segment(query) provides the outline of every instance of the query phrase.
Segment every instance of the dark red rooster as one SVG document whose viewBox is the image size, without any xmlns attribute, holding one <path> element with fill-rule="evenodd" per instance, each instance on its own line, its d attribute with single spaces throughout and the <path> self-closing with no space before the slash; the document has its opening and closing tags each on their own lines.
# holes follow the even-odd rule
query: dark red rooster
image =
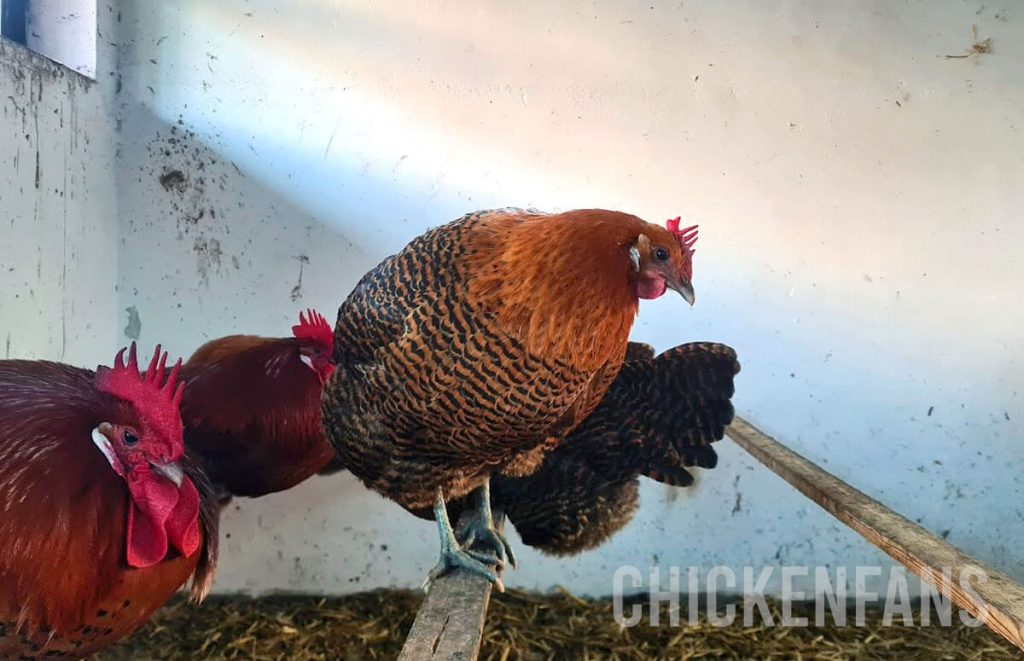
<svg viewBox="0 0 1024 661">
<path fill-rule="evenodd" d="M 134 344 L 125 365 L 122 349 L 113 368 L 101 367 L 95 372 L 49 361 L 0 360 L 0 566 L 0 657 L 82 656 L 130 634 L 192 576 L 192 596 L 200 600 L 209 589 L 216 560 L 218 512 L 209 482 L 185 455 L 178 406 L 181 390 L 174 387 L 179 366 L 166 373 L 166 357 L 158 346 L 145 377 L 139 374 Z"/>
<path fill-rule="evenodd" d="M 501 588 L 495 571 L 480 559 L 490 555 L 462 548 L 476 544 L 492 549 L 499 562 L 515 562 L 507 541 L 492 527 L 489 486 L 492 474 L 525 475 L 536 469 L 546 452 L 554 447 L 597 406 L 620 369 L 640 298 L 657 298 L 671 287 L 692 304 L 692 248 L 697 228 L 679 229 L 679 218 L 659 227 L 622 212 L 583 210 L 551 215 L 517 210 L 476 212 L 422 235 L 366 275 L 340 308 L 335 333 L 336 376 L 329 380 L 323 395 L 324 427 L 341 463 L 370 487 L 410 509 L 433 508 L 441 537 L 441 560 L 430 577 L 458 565 L 485 576 Z M 474 492 L 474 515 L 459 543 L 449 522 L 445 502 Z"/>
<path fill-rule="evenodd" d="M 674 486 L 689 486 L 694 482 L 686 467 L 715 468 L 718 458 L 710 444 L 723 438 L 725 429 L 733 417 L 734 376 L 741 370 L 734 351 L 725 345 L 710 343 L 685 344 L 655 356 L 648 345 L 631 343 L 626 361 L 599 407 L 570 434 L 562 445 L 547 455 L 541 468 L 531 476 L 516 478 L 497 475 L 492 482 L 492 502 L 506 513 L 525 543 L 553 555 L 568 555 L 598 546 L 631 521 L 638 503 L 638 476 L 644 476 Z"/>
<path fill-rule="evenodd" d="M 321 422 L 320 399 L 324 383 L 333 371 L 333 332 L 325 317 L 310 309 L 293 328 L 293 338 L 268 338 L 246 335 L 235 335 L 212 340 L 199 348 L 182 368 L 182 378 L 187 385 L 181 407 L 187 446 L 202 458 L 210 477 L 217 486 L 231 495 L 255 497 L 291 488 L 321 470 L 335 455 L 324 435 Z"/>
</svg>

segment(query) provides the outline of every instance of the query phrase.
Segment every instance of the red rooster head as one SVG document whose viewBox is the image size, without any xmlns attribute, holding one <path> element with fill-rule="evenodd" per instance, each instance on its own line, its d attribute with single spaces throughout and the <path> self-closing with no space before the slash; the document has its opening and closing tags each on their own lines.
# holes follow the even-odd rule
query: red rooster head
<svg viewBox="0 0 1024 661">
<path fill-rule="evenodd" d="M 182 387 L 175 385 L 181 364 L 179 359 L 168 375 L 166 369 L 167 354 L 158 345 L 144 376 L 138 369 L 136 346 L 133 342 L 128 352 L 128 363 L 124 362 L 125 348 L 118 353 L 114 367 L 99 366 L 96 375 L 96 388 L 122 401 L 122 418 L 102 422 L 92 431 L 92 439 L 114 469 L 127 483 L 131 501 L 128 518 L 127 561 L 131 567 L 146 567 L 164 560 L 170 544 L 187 557 L 198 549 L 200 539 L 197 521 L 199 506 L 198 492 L 178 463 L 184 452 L 183 429 L 179 411 Z"/>
<path fill-rule="evenodd" d="M 292 327 L 293 335 L 300 343 L 300 360 L 317 374 L 321 384 L 325 384 L 327 380 L 336 369 L 333 360 L 333 353 L 334 339 L 333 330 L 324 317 L 312 308 L 305 313 L 300 313 L 299 324 Z"/>
<path fill-rule="evenodd" d="M 697 239 L 697 225 L 680 229 L 680 216 L 667 221 L 664 231 L 659 228 L 649 233 L 640 234 L 636 242 L 630 249 L 630 256 L 636 275 L 636 291 L 638 297 L 648 299 L 658 298 L 669 288 L 678 292 L 690 305 L 694 304 L 695 296 L 692 284 L 692 267 L 693 247 Z"/>
</svg>

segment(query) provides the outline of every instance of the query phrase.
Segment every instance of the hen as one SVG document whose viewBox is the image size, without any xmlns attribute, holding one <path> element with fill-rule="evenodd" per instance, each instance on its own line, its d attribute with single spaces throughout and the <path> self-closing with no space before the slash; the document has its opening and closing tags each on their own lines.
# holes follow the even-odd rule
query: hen
<svg viewBox="0 0 1024 661">
<path fill-rule="evenodd" d="M 145 377 L 139 374 L 134 343 L 126 365 L 122 349 L 113 368 L 99 367 L 96 372 L 47 361 L 0 360 L 0 532 L 0 657 L 82 656 L 130 634 L 192 576 L 191 596 L 200 600 L 208 591 L 217 558 L 217 506 L 207 479 L 184 453 L 178 405 L 182 390 L 175 388 L 178 366 L 166 374 L 166 355 L 157 348 Z"/>
<path fill-rule="evenodd" d="M 622 212 L 583 209 L 554 215 L 517 210 L 476 212 L 423 234 L 366 275 L 339 309 L 335 333 L 336 374 L 328 381 L 323 398 L 324 427 L 341 463 L 370 487 L 410 509 L 433 508 L 441 540 L 441 559 L 427 579 L 459 565 L 502 586 L 489 561 L 516 563 L 508 543 L 493 527 L 489 488 L 491 474 L 527 475 L 600 401 L 620 369 L 640 298 L 657 298 L 671 287 L 692 304 L 692 248 L 697 228 L 679 229 L 679 218 L 659 227 Z M 458 541 L 447 516 L 445 502 L 474 492 L 474 516 Z M 477 543 L 494 554 L 472 549 Z"/>
<path fill-rule="evenodd" d="M 674 486 L 688 486 L 694 482 L 686 467 L 714 468 L 718 459 L 710 443 L 720 440 L 733 417 L 734 376 L 741 370 L 734 351 L 725 345 L 709 343 L 684 344 L 656 357 L 648 345 L 631 343 L 626 361 L 599 407 L 570 434 L 564 443 L 547 455 L 541 468 L 529 477 L 494 477 L 491 496 L 495 507 L 501 508 L 515 526 L 524 543 L 554 555 L 568 555 L 598 546 L 630 522 L 638 504 L 638 476 L 644 476 Z"/>
<path fill-rule="evenodd" d="M 332 372 L 333 331 L 324 317 L 310 309 L 292 329 L 293 338 L 267 338 L 248 335 L 234 335 L 212 340 L 199 348 L 182 368 L 182 380 L 187 384 L 181 406 L 187 447 L 201 457 L 210 477 L 221 491 L 222 502 L 232 495 L 255 497 L 291 488 L 321 470 L 335 455 L 324 436 L 321 422 L 320 401 L 323 385 Z"/>
</svg>

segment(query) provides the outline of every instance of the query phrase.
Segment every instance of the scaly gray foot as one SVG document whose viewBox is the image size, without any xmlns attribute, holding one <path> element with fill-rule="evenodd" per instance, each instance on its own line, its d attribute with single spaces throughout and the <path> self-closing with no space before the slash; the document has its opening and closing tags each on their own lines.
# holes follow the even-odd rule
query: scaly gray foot
<svg viewBox="0 0 1024 661">
<path fill-rule="evenodd" d="M 428 590 L 433 581 L 451 569 L 460 567 L 470 572 L 484 577 L 491 582 L 499 592 L 504 592 L 504 586 L 498 574 L 496 560 L 484 553 L 466 550 L 459 543 L 451 526 L 443 496 L 443 492 L 439 489 L 435 500 L 434 513 L 439 532 L 441 549 L 439 562 L 429 573 L 422 586 L 423 590 Z"/>
<path fill-rule="evenodd" d="M 474 557 L 489 563 L 497 563 L 500 567 L 509 564 L 513 568 L 517 568 L 517 559 L 510 544 L 504 535 L 482 520 L 474 517 L 460 532 L 460 542 L 462 547 Z M 483 546 L 485 550 L 482 551 L 478 548 Z"/>
<path fill-rule="evenodd" d="M 489 478 L 473 493 L 474 505 L 470 517 L 465 526 L 460 532 L 459 540 L 463 548 L 467 549 L 474 557 L 489 562 L 497 562 L 500 567 L 509 564 L 515 569 L 517 565 L 517 560 L 511 546 L 503 534 L 495 529 L 490 502 L 490 491 Z M 483 552 L 470 547 L 479 546 L 485 547 Z"/>
<path fill-rule="evenodd" d="M 483 577 L 490 581 L 499 592 L 504 592 L 504 586 L 495 569 L 478 559 L 476 555 L 457 547 L 450 547 L 442 550 L 439 562 L 429 573 L 422 586 L 425 591 L 429 591 L 432 582 L 452 569 L 457 568 L 462 568 L 472 573 Z"/>
</svg>

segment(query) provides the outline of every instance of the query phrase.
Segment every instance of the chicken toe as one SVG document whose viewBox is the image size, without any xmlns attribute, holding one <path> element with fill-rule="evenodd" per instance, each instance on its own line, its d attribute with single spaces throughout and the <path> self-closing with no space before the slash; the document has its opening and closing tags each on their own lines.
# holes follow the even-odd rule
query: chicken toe
<svg viewBox="0 0 1024 661">
<path fill-rule="evenodd" d="M 439 489 L 434 508 L 435 519 L 438 525 L 441 547 L 439 563 L 429 572 L 421 588 L 428 592 L 432 582 L 451 569 L 460 567 L 472 573 L 482 576 L 491 582 L 499 592 L 504 592 L 504 586 L 498 574 L 498 564 L 495 559 L 477 551 L 466 551 L 456 538 L 447 514 L 447 508 L 441 491 Z"/>
<path fill-rule="evenodd" d="M 490 485 L 489 479 L 473 493 L 474 506 L 469 520 L 460 531 L 459 540 L 462 546 L 473 556 L 489 562 L 497 562 L 499 566 L 510 565 L 514 568 L 518 567 L 514 551 L 504 535 L 495 528 L 490 502 Z"/>
</svg>

